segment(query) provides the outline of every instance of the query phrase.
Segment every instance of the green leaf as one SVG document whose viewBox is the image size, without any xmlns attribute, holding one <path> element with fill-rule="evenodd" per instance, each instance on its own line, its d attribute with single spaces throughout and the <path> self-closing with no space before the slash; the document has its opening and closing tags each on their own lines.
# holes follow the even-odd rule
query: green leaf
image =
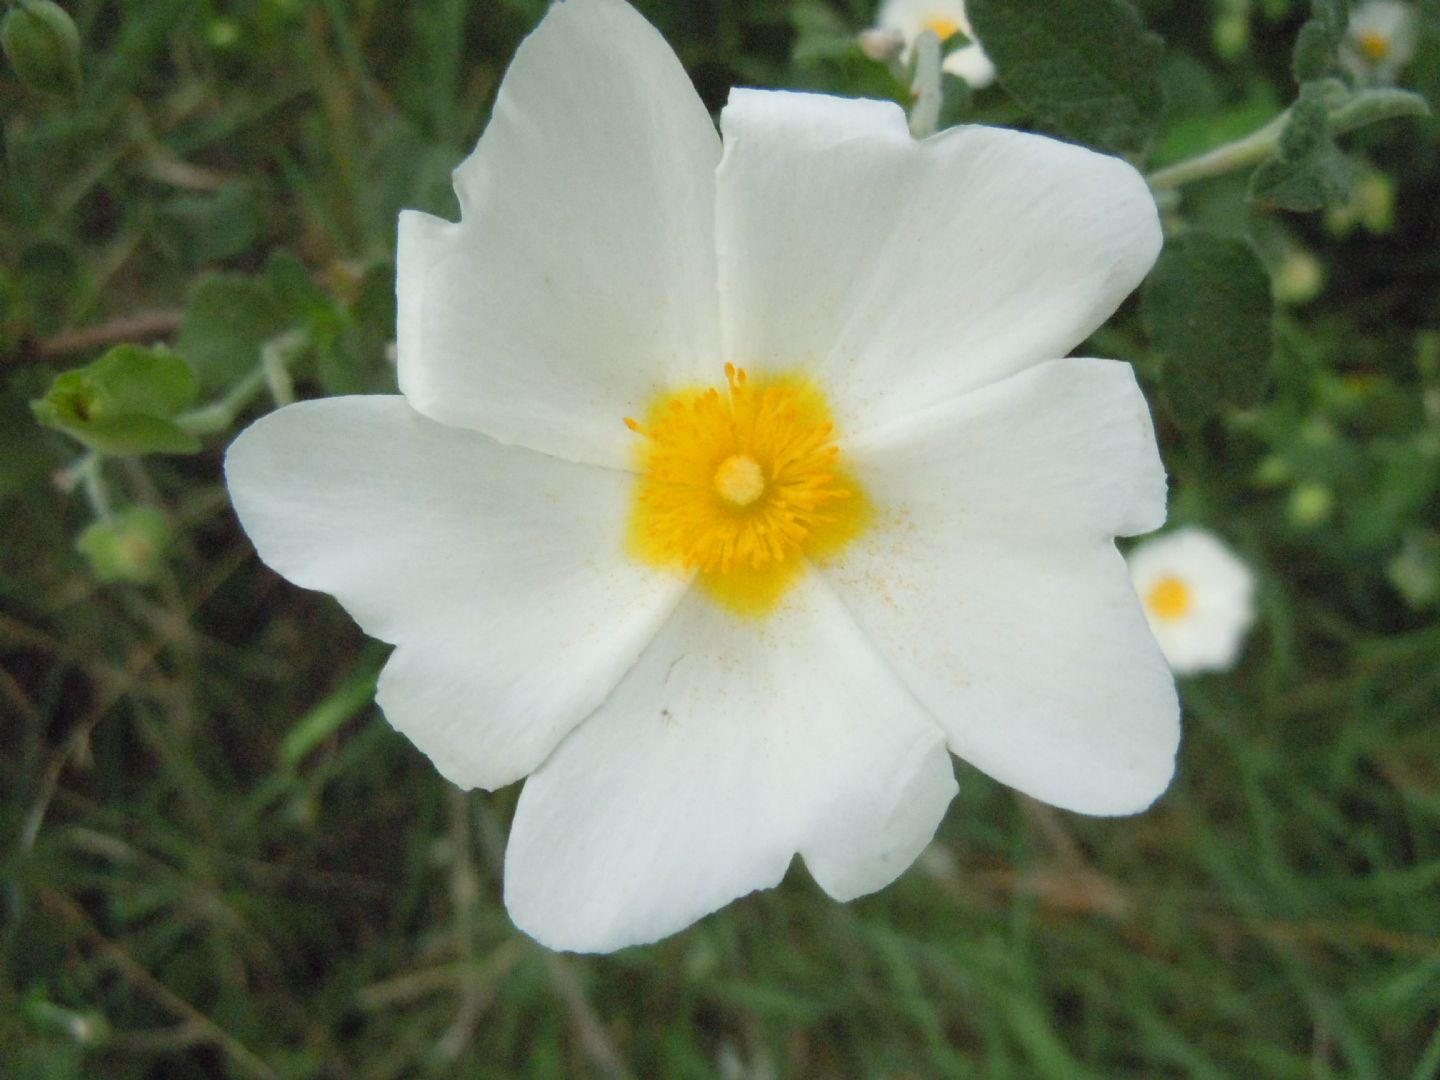
<svg viewBox="0 0 1440 1080">
<path fill-rule="evenodd" d="M 1268 277 L 1259 258 L 1246 242 L 1202 233 L 1191 233 L 1169 240 L 1142 292 L 1142 315 L 1146 330 L 1163 361 L 1162 384 L 1170 409 L 1181 426 L 1193 426 L 1226 406 L 1247 407 L 1258 403 L 1267 384 L 1273 349 L 1272 305 Z"/>
<path fill-rule="evenodd" d="M 32 90 L 62 96 L 73 102 L 79 98 L 81 84 L 80 45 L 77 29 L 66 12 L 51 0 L 24 0 L 11 10 L 0 24 L 0 45 L 19 78 Z"/>
<path fill-rule="evenodd" d="M 1162 42 L 1146 30 L 1134 8 L 1123 0 L 971 0 L 966 9 L 977 37 L 996 66 L 1000 83 L 1044 122 L 1076 140 L 1111 152 L 1137 154 L 1146 147 L 1160 116 L 1163 103 L 1159 71 Z"/>
<path fill-rule="evenodd" d="M 1297 38 L 1292 61 L 1292 69 L 1296 81 L 1300 84 L 1330 75 L 1335 67 L 1337 40 L 1321 20 L 1313 19 L 1303 26 Z"/>
<path fill-rule="evenodd" d="M 97 580 L 104 582 L 125 582 L 145 585 L 155 580 L 173 540 L 168 520 L 164 514 L 150 507 L 131 506 L 107 518 L 95 521 L 82 532 L 76 543 L 76 550 L 84 557 Z"/>
<path fill-rule="evenodd" d="M 176 338 L 176 350 L 192 364 L 202 386 L 207 392 L 221 392 L 230 388 L 260 363 L 260 348 L 292 322 L 285 305 L 265 281 L 238 274 L 214 274 L 202 280 L 191 295 Z"/>
<path fill-rule="evenodd" d="M 1349 20 L 1349 7 L 1348 0 L 1313 0 L 1311 5 L 1313 20 L 1318 23 L 1334 43 L 1338 43 L 1347 29 Z"/>
<path fill-rule="evenodd" d="M 193 405 L 197 392 L 195 377 L 183 359 L 166 350 L 124 344 L 113 348 L 84 370 L 103 396 L 103 403 L 117 413 L 138 413 L 170 418 Z"/>
<path fill-rule="evenodd" d="M 1314 211 L 1345 200 L 1351 187 L 1351 168 L 1331 134 L 1329 111 L 1325 104 L 1323 82 L 1306 83 L 1294 106 L 1275 155 L 1260 164 L 1252 174 L 1248 196 L 1253 201 L 1270 207 L 1301 212 Z"/>
<path fill-rule="evenodd" d="M 372 652 L 334 691 L 298 720 L 279 746 L 279 758 L 288 767 L 294 769 L 319 744 L 330 737 L 359 711 L 372 703 L 375 693 L 380 665 L 380 659 Z"/>
<path fill-rule="evenodd" d="M 41 424 L 63 431 L 90 448 L 109 454 L 131 456 L 149 453 L 190 453 L 200 449 L 200 442 L 171 421 L 194 402 L 197 390 L 195 377 L 183 359 L 163 350 L 123 344 L 112 349 L 89 366 L 57 375 L 44 397 L 30 403 L 33 414 Z"/>
<path fill-rule="evenodd" d="M 394 268 L 380 263 L 369 268 L 360 280 L 349 309 L 335 312 L 334 317 L 325 322 L 313 321 L 309 324 L 310 338 L 316 349 L 316 374 L 327 393 L 332 395 L 395 392 L 395 368 L 386 359 L 386 348 L 395 333 L 396 309 Z"/>
<path fill-rule="evenodd" d="M 1330 116 L 1330 128 L 1332 135 L 1340 135 L 1368 125 L 1396 118 L 1428 119 L 1433 116 L 1433 111 L 1425 97 L 1413 92 L 1391 88 L 1367 89 L 1335 107 Z"/>
<path fill-rule="evenodd" d="M 335 302 L 325 290 L 316 284 L 309 271 L 294 253 L 278 248 L 267 259 L 264 271 L 265 284 L 281 306 L 292 316 L 299 319 L 307 318 L 318 312 L 327 311 L 335 306 Z"/>
<path fill-rule="evenodd" d="M 857 37 L 838 14 L 820 0 L 799 0 L 789 13 L 796 33 L 791 56 L 797 64 L 812 64 L 816 62 L 843 58 L 857 52 Z"/>
<path fill-rule="evenodd" d="M 260 201 L 250 184 L 230 180 L 214 192 L 177 194 L 161 205 L 159 214 L 150 232 L 157 245 L 183 265 L 192 267 L 221 262 L 243 254 L 255 247 L 263 235 L 264 223 Z"/>
</svg>

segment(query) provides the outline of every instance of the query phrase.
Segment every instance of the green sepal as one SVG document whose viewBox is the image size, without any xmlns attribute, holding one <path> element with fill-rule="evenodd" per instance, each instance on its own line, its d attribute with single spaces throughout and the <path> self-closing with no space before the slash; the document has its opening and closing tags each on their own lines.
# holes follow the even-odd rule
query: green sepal
<svg viewBox="0 0 1440 1080">
<path fill-rule="evenodd" d="M 41 424 L 62 431 L 98 452 L 120 456 L 134 456 L 149 453 L 192 453 L 200 449 L 200 441 L 174 423 L 172 419 L 194 403 L 197 391 L 195 376 L 183 359 L 167 351 L 126 344 L 114 347 L 92 364 L 57 375 L 44 397 L 31 402 L 32 413 Z"/>
</svg>

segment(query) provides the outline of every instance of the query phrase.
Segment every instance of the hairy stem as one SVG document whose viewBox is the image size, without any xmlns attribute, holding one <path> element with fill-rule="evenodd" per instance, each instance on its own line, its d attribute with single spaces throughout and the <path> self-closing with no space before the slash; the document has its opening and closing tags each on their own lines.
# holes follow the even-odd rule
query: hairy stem
<svg viewBox="0 0 1440 1080">
<path fill-rule="evenodd" d="M 1288 109 L 1250 134 L 1193 158 L 1156 170 L 1146 178 L 1154 191 L 1172 190 L 1194 181 L 1217 176 L 1258 164 L 1275 152 L 1290 118 L 1292 110 Z M 1372 89 L 1358 94 L 1332 109 L 1329 114 L 1330 133 L 1339 135 L 1382 120 L 1407 116 L 1429 116 L 1429 107 L 1422 97 L 1409 92 L 1391 89 Z"/>
<path fill-rule="evenodd" d="M 939 38 L 932 32 L 927 30 L 919 35 L 914 44 L 915 68 L 911 89 L 914 98 L 909 117 L 910 132 L 914 138 L 922 139 L 934 134 L 937 129 L 942 101 L 942 89 L 941 48 Z"/>
</svg>

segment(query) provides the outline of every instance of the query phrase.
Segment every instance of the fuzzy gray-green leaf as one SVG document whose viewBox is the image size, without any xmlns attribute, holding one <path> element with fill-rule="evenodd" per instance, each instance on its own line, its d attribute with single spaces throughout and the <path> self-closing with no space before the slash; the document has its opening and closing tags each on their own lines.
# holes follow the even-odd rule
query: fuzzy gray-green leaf
<svg viewBox="0 0 1440 1080">
<path fill-rule="evenodd" d="M 1160 39 L 1146 30 L 1134 8 L 1121 0 L 971 0 L 967 8 L 976 37 L 996 65 L 1000 83 L 1014 96 L 1060 133 L 1092 146 L 1116 153 L 1139 154 L 1149 142 L 1163 106 L 1158 64 L 1162 50 Z"/>
<path fill-rule="evenodd" d="M 1191 427 L 1226 406 L 1245 407 L 1259 402 L 1268 381 L 1273 347 L 1273 309 L 1267 273 L 1251 247 L 1240 240 L 1201 233 L 1188 233 L 1168 242 L 1142 292 L 1142 313 L 1147 333 L 1163 359 L 1162 384 L 1170 408 L 1179 423 Z"/>
</svg>

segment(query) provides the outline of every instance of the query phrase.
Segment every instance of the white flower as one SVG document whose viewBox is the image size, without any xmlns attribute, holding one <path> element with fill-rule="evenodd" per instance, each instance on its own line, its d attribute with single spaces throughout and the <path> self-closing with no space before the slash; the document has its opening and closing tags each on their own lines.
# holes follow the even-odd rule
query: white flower
<svg viewBox="0 0 1440 1080">
<path fill-rule="evenodd" d="M 995 68 L 975 38 L 968 19 L 963 0 L 884 0 L 876 16 L 876 30 L 898 34 L 903 41 L 907 60 L 914 42 L 923 31 L 930 30 L 943 44 L 958 33 L 969 39 L 970 43 L 948 53 L 942 64 L 943 70 L 964 80 L 975 89 L 987 88 L 995 79 Z"/>
<path fill-rule="evenodd" d="M 1172 669 L 1180 675 L 1228 669 L 1235 663 L 1254 617 L 1254 578 L 1252 572 L 1213 533 L 1192 527 L 1179 529 L 1135 546 L 1128 558 L 1133 586 L 1143 602 L 1151 627 Z"/>
<path fill-rule="evenodd" d="M 226 470 L 236 510 L 264 560 L 295 583 L 334 594 L 368 633 L 396 645 L 376 695 L 387 716 L 458 785 L 493 789 L 526 777 L 507 848 L 505 898 L 516 924 L 551 947 L 598 951 L 664 937 L 744 893 L 779 882 L 796 852 L 831 896 L 850 899 L 891 882 L 929 842 L 955 789 L 950 750 L 1002 781 L 1057 806 L 1099 815 L 1138 812 L 1167 786 L 1179 732 L 1173 680 L 1147 628 L 1112 537 L 1152 530 L 1164 520 L 1165 481 L 1146 404 L 1126 364 L 1060 357 L 1101 323 L 1151 267 L 1161 239 L 1145 181 L 1125 162 L 1043 137 L 969 126 L 916 143 L 895 104 L 736 89 L 721 116 L 723 144 L 676 58 L 653 29 L 619 0 L 572 0 L 556 5 L 516 54 L 479 147 L 456 171 L 460 224 L 406 211 L 399 226 L 399 396 L 335 398 L 292 405 L 258 421 L 230 447 Z"/>
<path fill-rule="evenodd" d="M 1340 57 L 1346 68 L 1359 79 L 1384 85 L 1393 83 L 1401 70 L 1413 56 L 1416 42 L 1415 13 L 1409 4 L 1391 0 L 1370 0 L 1353 11 L 1341 46 Z"/>
</svg>

